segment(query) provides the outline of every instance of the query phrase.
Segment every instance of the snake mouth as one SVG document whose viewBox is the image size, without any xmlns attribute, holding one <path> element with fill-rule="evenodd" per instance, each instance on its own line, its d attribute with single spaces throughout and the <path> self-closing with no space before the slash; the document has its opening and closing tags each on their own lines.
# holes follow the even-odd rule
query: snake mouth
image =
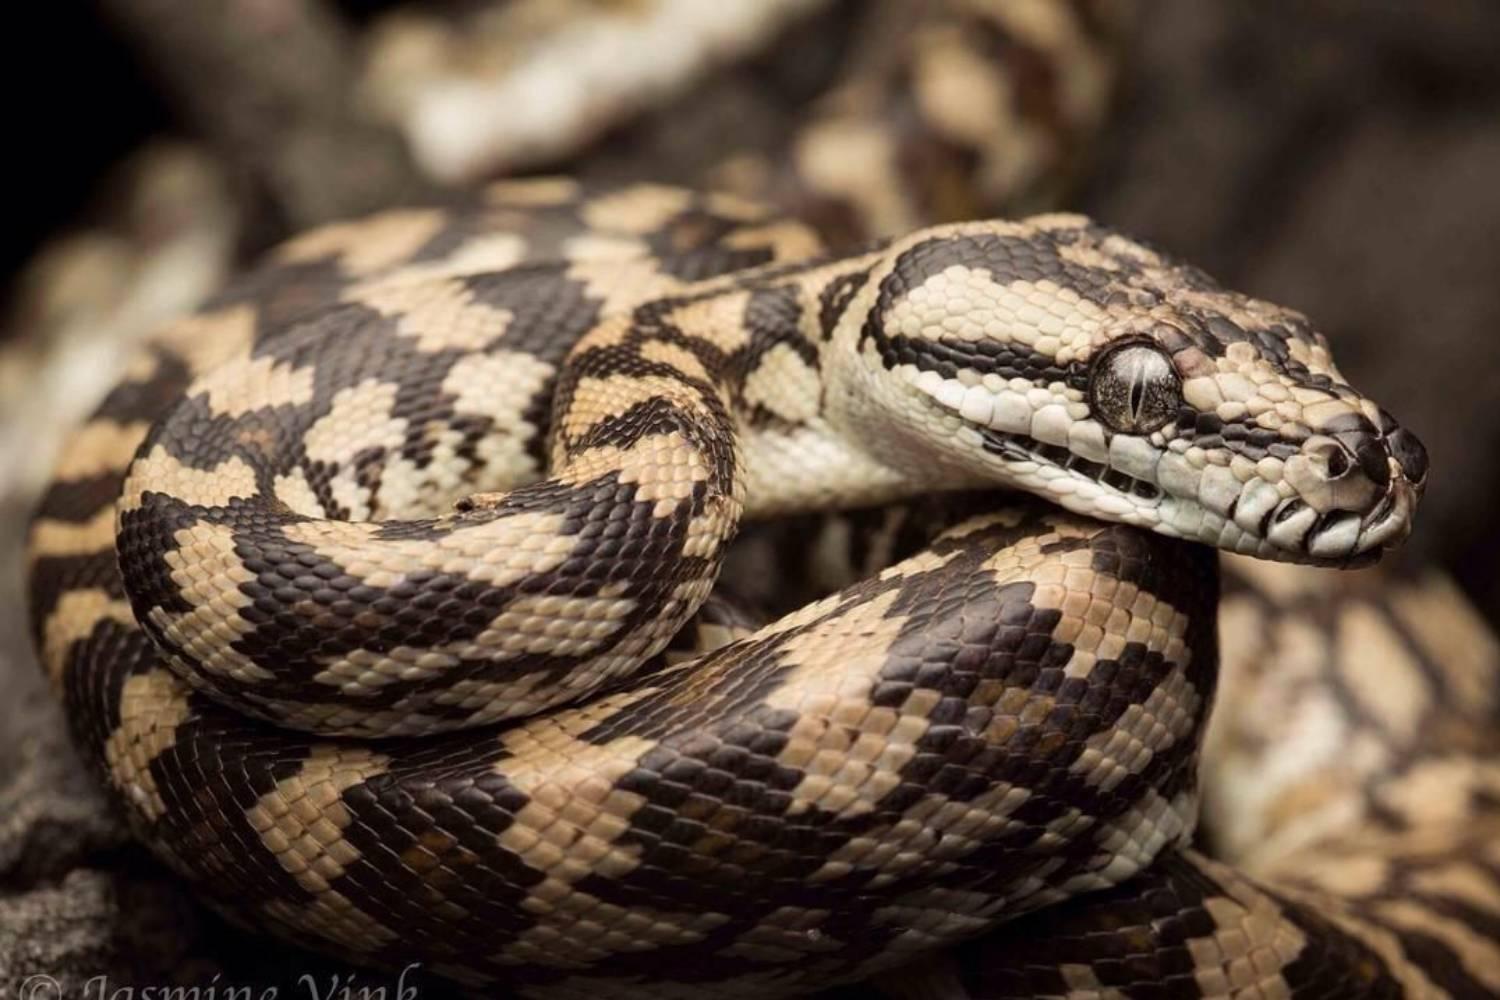
<svg viewBox="0 0 1500 1000">
<path fill-rule="evenodd" d="M 1261 516 L 1255 533 L 1267 543 L 1270 550 L 1267 554 L 1287 559 L 1320 563 L 1335 562 L 1359 558 L 1362 554 L 1360 543 L 1364 521 L 1359 514 L 1348 511 L 1327 511 L 1320 513 L 1299 498 L 1294 497 L 1281 502 Z"/>
<path fill-rule="evenodd" d="M 1412 511 L 1416 502 L 1413 491 L 1404 481 L 1399 481 L 1387 490 L 1373 508 L 1365 513 L 1333 511 L 1317 515 L 1301 546 L 1314 560 L 1334 562 L 1353 567 L 1365 565 L 1378 560 L 1382 553 L 1403 541 L 1410 532 Z"/>
<path fill-rule="evenodd" d="M 1376 560 L 1384 550 L 1394 547 L 1407 537 L 1421 488 L 1407 479 L 1391 461 L 1392 471 L 1368 505 L 1354 506 L 1329 505 L 1326 499 L 1301 495 L 1285 496 L 1285 485 L 1253 480 L 1230 502 L 1225 517 L 1247 533 L 1261 537 L 1271 551 L 1257 554 L 1326 565 L 1357 566 Z"/>
<path fill-rule="evenodd" d="M 1403 539 L 1409 526 L 1412 499 L 1398 482 L 1366 513 L 1335 509 L 1321 513 L 1299 497 L 1280 498 L 1273 484 L 1262 483 L 1235 496 L 1223 511 L 1203 509 L 1212 523 L 1221 526 L 1208 536 L 1197 536 L 1217 546 L 1273 559 L 1315 564 L 1356 567 L 1375 562 L 1383 551 Z M 1061 446 L 1041 442 L 1025 435 L 983 427 L 979 431 L 984 450 L 1008 462 L 1033 462 L 1064 472 L 1128 498 L 1137 508 L 1170 503 L 1167 493 L 1156 484 L 1080 456 Z M 1178 502 L 1196 503 L 1190 496 Z"/>
<path fill-rule="evenodd" d="M 981 427 L 980 434 L 985 450 L 1008 461 L 1025 461 L 1042 462 L 1086 480 L 1108 488 L 1120 494 L 1148 502 L 1160 501 L 1164 492 L 1154 483 L 1131 476 L 1105 464 L 1086 459 L 1060 446 L 1044 443 L 1027 436 Z"/>
</svg>

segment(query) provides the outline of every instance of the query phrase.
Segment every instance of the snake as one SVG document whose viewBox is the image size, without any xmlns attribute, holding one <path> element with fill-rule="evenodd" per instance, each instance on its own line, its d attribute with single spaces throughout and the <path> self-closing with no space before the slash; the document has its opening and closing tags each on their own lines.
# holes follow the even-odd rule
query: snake
<svg viewBox="0 0 1500 1000">
<path fill-rule="evenodd" d="M 644 184 L 597 189 L 548 178 L 501 182 L 442 206 L 390 211 L 298 236 L 205 307 L 155 336 L 65 450 L 31 527 L 27 578 L 36 645 L 75 734 L 141 841 L 234 923 L 368 966 L 420 965 L 482 995 L 766 997 L 872 980 L 895 995 L 1114 997 L 1472 996 L 1500 990 L 1490 943 L 1497 858 L 1482 726 L 1407 744 L 1433 746 L 1362 829 L 1281 878 L 1264 879 L 1203 853 L 1194 841 L 1201 745 L 1217 683 L 1218 554 L 1350 568 L 1368 564 L 1407 535 L 1429 471 L 1419 440 L 1338 374 L 1326 340 L 1301 313 L 1224 288 L 1200 270 L 1076 214 L 945 224 L 846 251 L 752 201 Z M 762 625 L 719 600 L 713 585 L 741 525 L 912 500 L 942 508 L 861 576 Z M 1435 797 L 1444 822 L 1400 821 Z"/>
</svg>

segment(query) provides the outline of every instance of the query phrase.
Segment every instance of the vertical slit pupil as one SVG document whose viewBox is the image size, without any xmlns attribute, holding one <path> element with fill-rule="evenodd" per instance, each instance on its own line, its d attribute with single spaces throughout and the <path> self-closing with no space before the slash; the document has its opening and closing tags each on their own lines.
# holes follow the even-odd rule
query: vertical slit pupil
<svg viewBox="0 0 1500 1000">
<path fill-rule="evenodd" d="M 1130 413 L 1134 421 L 1140 423 L 1143 416 L 1142 412 L 1146 395 L 1146 380 L 1138 366 L 1136 371 L 1132 372 L 1129 396 Z"/>
</svg>

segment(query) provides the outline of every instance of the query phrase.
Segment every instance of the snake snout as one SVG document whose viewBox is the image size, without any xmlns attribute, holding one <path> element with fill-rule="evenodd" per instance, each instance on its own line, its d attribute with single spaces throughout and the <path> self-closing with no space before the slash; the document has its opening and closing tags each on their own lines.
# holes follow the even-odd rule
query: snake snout
<svg viewBox="0 0 1500 1000">
<path fill-rule="evenodd" d="M 1382 410 L 1379 415 L 1379 435 L 1360 443 L 1368 456 L 1362 460 L 1362 466 L 1379 467 L 1378 478 L 1385 488 L 1377 503 L 1362 518 L 1355 554 L 1374 553 L 1400 542 L 1410 533 L 1412 517 L 1425 487 L 1428 464 L 1426 449 L 1415 435 L 1397 424 Z"/>
<path fill-rule="evenodd" d="M 1301 501 L 1318 514 L 1299 547 L 1316 560 L 1340 561 L 1375 554 L 1400 542 L 1409 534 L 1412 518 L 1426 481 L 1427 461 L 1425 449 L 1413 434 L 1398 425 L 1389 415 L 1380 410 L 1373 422 L 1363 414 L 1347 412 L 1323 425 L 1303 444 L 1301 454 L 1287 464 L 1287 477 Z"/>
<path fill-rule="evenodd" d="M 1374 553 L 1399 543 L 1411 532 L 1411 519 L 1421 492 L 1402 476 L 1391 476 L 1389 486 L 1374 507 L 1361 518 L 1354 554 Z"/>
<path fill-rule="evenodd" d="M 1404 428 L 1397 426 L 1385 439 L 1390 454 L 1398 464 L 1402 475 L 1410 484 L 1419 490 L 1425 487 L 1426 477 L 1428 469 L 1428 456 L 1425 447 L 1416 436 Z"/>
<path fill-rule="evenodd" d="M 1312 508 L 1322 513 L 1341 512 L 1362 513 L 1373 508 L 1390 485 L 1390 464 L 1386 450 L 1376 437 L 1341 433 L 1333 436 L 1317 435 L 1307 440 L 1300 455 L 1287 464 L 1288 478 L 1301 496 Z"/>
</svg>

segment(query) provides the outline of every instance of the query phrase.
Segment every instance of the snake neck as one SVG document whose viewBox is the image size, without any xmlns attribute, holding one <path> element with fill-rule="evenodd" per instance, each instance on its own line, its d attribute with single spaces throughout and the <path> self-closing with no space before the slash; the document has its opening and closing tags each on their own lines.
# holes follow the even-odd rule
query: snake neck
<svg viewBox="0 0 1500 1000">
<path fill-rule="evenodd" d="M 847 360 L 851 350 L 840 329 L 859 326 L 869 309 L 869 296 L 862 295 L 883 258 L 884 246 L 835 259 L 775 266 L 726 282 L 714 282 L 702 296 L 684 296 L 653 303 L 619 319 L 614 329 L 589 338 L 609 349 L 630 343 L 640 355 L 671 365 L 688 378 L 712 385 L 732 424 L 736 474 L 745 516 L 754 519 L 866 506 L 912 497 L 928 490 L 964 488 L 981 482 L 957 465 L 933 463 L 930 450 L 912 442 L 887 411 L 862 406 L 869 371 Z M 553 466 L 569 462 L 573 438 L 566 422 L 581 409 L 565 375 L 554 409 Z M 576 372 L 590 365 L 575 355 L 570 365 Z"/>
</svg>

